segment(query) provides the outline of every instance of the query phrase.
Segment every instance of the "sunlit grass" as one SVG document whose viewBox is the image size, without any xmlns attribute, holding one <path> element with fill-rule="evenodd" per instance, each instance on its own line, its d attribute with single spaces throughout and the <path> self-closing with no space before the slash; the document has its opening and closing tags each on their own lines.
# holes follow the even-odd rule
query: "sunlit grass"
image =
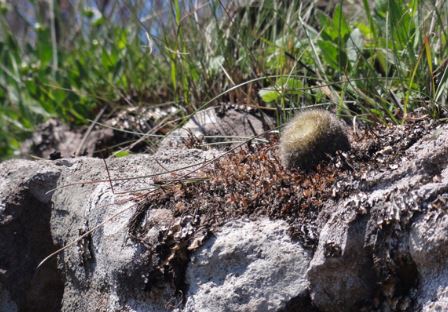
<svg viewBox="0 0 448 312">
<path fill-rule="evenodd" d="M 250 6 L 236 7 L 233 1 L 213 1 L 173 0 L 166 6 L 148 8 L 149 1 L 118 1 L 105 9 L 88 7 L 85 1 L 73 1 L 71 8 L 61 8 L 55 0 L 48 8 L 52 14 L 47 15 L 35 5 L 35 20 L 16 15 L 12 2 L 0 1 L 0 157 L 11 156 L 23 139 L 31 133 L 36 124 L 53 115 L 69 123 L 82 124 L 93 118 L 99 106 L 150 105 L 173 100 L 188 115 L 208 105 L 223 102 L 236 102 L 266 109 L 281 123 L 290 118 L 293 110 L 313 105 L 332 106 L 340 115 L 374 122 L 406 122 L 408 115 L 419 107 L 433 117 L 439 117 L 446 109 L 448 82 L 447 62 L 448 56 L 447 40 L 448 6 L 444 1 L 404 0 L 351 1 L 341 1 L 330 15 L 316 8 L 313 1 L 259 1 Z M 346 14 L 347 9 L 357 5 L 364 16 L 354 19 Z M 11 23 L 12 16 L 23 24 Z"/>
</svg>

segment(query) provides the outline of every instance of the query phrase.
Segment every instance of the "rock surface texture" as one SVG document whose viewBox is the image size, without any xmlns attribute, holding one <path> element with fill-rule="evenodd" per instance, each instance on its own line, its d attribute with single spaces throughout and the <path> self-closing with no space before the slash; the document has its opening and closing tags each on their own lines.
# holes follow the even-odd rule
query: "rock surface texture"
<svg viewBox="0 0 448 312">
<path fill-rule="evenodd" d="M 187 147 L 190 145 L 214 144 L 216 148 L 226 147 L 230 144 L 236 145 L 254 136 L 259 135 L 273 127 L 273 123 L 270 118 L 262 114 L 258 116 L 247 111 L 242 111 L 231 107 L 225 108 L 221 111 L 218 108 L 212 107 L 207 109 L 197 112 L 185 125 L 169 134 L 160 144 L 160 148 L 170 148 Z"/>
<path fill-rule="evenodd" d="M 51 197 L 46 193 L 56 186 L 62 168 L 49 161 L 41 161 L 37 162 L 18 160 L 0 164 L 0 311 L 42 311 L 49 310 L 56 311 L 60 308 L 63 289 L 63 279 L 62 272 L 58 271 L 54 259 L 39 272 L 34 271 L 39 261 L 55 249 L 50 232 Z"/>
<path fill-rule="evenodd" d="M 292 242 L 287 234 L 288 226 L 286 222 L 263 219 L 256 221 L 243 220 L 228 223 L 193 256 L 187 271 L 186 281 L 189 286 L 185 311 L 276 311 L 285 306 L 294 297 L 307 295 L 308 283 L 306 277 L 306 271 L 310 261 L 310 254 L 300 244 Z"/>
<path fill-rule="evenodd" d="M 107 171 L 101 159 L 83 157 L 50 161 L 12 160 L 0 163 L 0 311 L 299 311 L 447 311 L 448 304 L 448 125 L 436 125 L 427 121 L 407 128 L 397 127 L 384 129 L 383 143 L 366 140 L 363 148 L 354 147 L 352 154 L 361 152 L 357 159 L 367 155 L 362 167 L 349 155 L 344 159 L 350 173 L 336 181 L 332 197 L 325 200 L 309 224 L 298 225 L 289 219 L 260 214 L 255 209 L 244 215 L 234 215 L 228 220 L 220 219 L 208 227 L 204 215 L 187 209 L 180 200 L 174 207 L 152 207 L 147 192 L 157 188 L 174 199 L 183 197 L 190 186 L 201 182 L 205 178 L 190 176 L 199 167 L 204 168 L 223 151 L 181 148 L 160 150 L 154 155 L 135 155 L 122 158 L 107 159 Z M 239 201 L 258 201 L 249 190 L 240 197 L 229 196 L 222 190 L 229 207 Z M 317 182 L 305 180 L 303 187 L 307 192 L 301 194 L 315 200 L 320 196 L 308 186 Z M 42 259 L 63 246 L 67 247 L 36 269 Z M 291 225 L 305 229 L 292 235 Z M 253 189 L 270 190 L 260 182 Z M 310 231 L 308 240 L 301 236 Z M 285 203 L 282 207 L 293 209 Z"/>
</svg>

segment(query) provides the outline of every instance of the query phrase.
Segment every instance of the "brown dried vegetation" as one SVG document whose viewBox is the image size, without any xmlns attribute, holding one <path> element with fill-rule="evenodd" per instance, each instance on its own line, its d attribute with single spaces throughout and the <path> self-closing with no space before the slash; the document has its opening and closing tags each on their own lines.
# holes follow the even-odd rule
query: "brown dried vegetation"
<svg viewBox="0 0 448 312">
<path fill-rule="evenodd" d="M 167 183 L 155 192 L 150 192 L 140 204 L 129 226 L 129 231 L 132 238 L 145 244 L 145 234 L 150 229 L 144 221 L 149 210 L 166 208 L 171 211 L 177 222 L 160 235 L 161 239 L 157 246 L 148 246 L 155 269 L 152 274 L 153 278 L 170 280 L 179 291 L 185 288 L 183 277 L 189 253 L 201 246 L 208 236 L 220 225 L 232 219 L 244 217 L 253 218 L 264 216 L 274 219 L 285 219 L 290 225 L 290 233 L 292 237 L 301 241 L 304 246 L 314 250 L 317 243 L 319 228 L 334 203 L 358 191 L 369 190 L 372 186 L 368 178 L 382 171 L 393 170 L 400 162 L 404 152 L 425 134 L 435 127 L 436 123 L 426 119 L 403 126 L 378 126 L 373 129 L 357 130 L 356 134 L 351 134 L 352 150 L 348 153 L 339 153 L 331 159 L 318 165 L 313 171 L 287 170 L 282 166 L 278 153 L 278 138 L 274 136 L 269 137 L 270 144 L 251 146 L 227 155 L 196 172 L 182 182 Z"/>
<path fill-rule="evenodd" d="M 197 177 L 205 180 L 197 183 L 180 183 L 160 189 L 146 200 L 146 209 L 167 208 L 174 211 L 175 217 L 180 217 L 190 213 L 200 217 L 200 225 L 212 228 L 234 218 L 245 216 L 249 217 L 266 216 L 276 219 L 284 219 L 293 224 L 299 220 L 303 222 L 310 222 L 317 217 L 319 210 L 326 201 L 335 196 L 332 187 L 336 181 L 346 169 L 337 168 L 335 164 L 319 165 L 312 173 L 307 173 L 297 170 L 288 170 L 283 167 L 279 158 L 277 148 L 277 138 L 271 137 L 271 144 L 258 146 L 240 150 L 213 163 L 208 167 L 196 173 Z"/>
</svg>

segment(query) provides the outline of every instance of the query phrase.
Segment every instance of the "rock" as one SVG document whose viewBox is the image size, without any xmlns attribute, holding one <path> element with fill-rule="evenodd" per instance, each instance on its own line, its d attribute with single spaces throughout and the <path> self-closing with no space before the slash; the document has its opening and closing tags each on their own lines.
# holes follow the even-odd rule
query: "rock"
<svg viewBox="0 0 448 312">
<path fill-rule="evenodd" d="M 419 273 L 419 287 L 418 300 L 422 311 L 443 311 L 448 310 L 448 262 L 447 258 L 448 248 L 448 216 L 446 211 L 434 210 L 420 217 L 412 226 L 410 234 L 410 252 Z"/>
<path fill-rule="evenodd" d="M 180 149 L 162 149 L 154 155 L 138 155 L 107 159 L 108 171 L 102 160 L 85 157 L 52 161 L 11 160 L 0 164 L 0 311 L 286 311 L 442 311 L 448 308 L 448 220 L 447 209 L 448 171 L 448 125 L 433 126 L 430 122 L 403 127 L 383 128 L 385 134 L 360 150 L 354 143 L 352 151 L 321 171 L 305 176 L 300 172 L 275 176 L 282 187 L 277 192 L 287 191 L 298 184 L 297 193 L 308 201 L 290 201 L 280 196 L 259 197 L 255 189 L 272 193 L 271 180 L 265 179 L 250 189 L 244 188 L 232 196 L 218 184 L 213 184 L 222 200 L 219 205 L 190 210 L 175 198 L 191 197 L 199 180 L 186 180 L 156 194 L 163 200 L 156 203 L 145 192 L 169 181 L 176 181 L 222 153 L 216 150 Z M 212 174 L 226 179 L 219 170 L 226 166 L 237 173 L 241 162 L 252 174 L 267 166 L 249 162 L 247 155 L 240 152 L 237 163 L 224 159 Z M 256 207 L 228 215 L 220 213 L 229 207 L 256 202 L 269 207 L 271 201 L 285 200 L 285 205 L 271 206 L 286 210 L 281 214 L 268 209 L 264 212 Z M 326 171 L 334 188 L 326 197 L 319 196 L 317 184 Z M 67 247 L 36 270 L 39 261 L 62 246 Z M 328 170 L 344 164 L 352 169 L 337 170 L 337 176 Z M 202 198 L 209 196 L 206 188 L 198 188 L 204 193 Z M 257 161 L 272 161 L 272 156 Z M 300 239 L 308 234 L 313 239 Z M 276 150 L 268 145 L 270 154 Z M 173 169 L 181 169 L 177 175 Z"/>
<path fill-rule="evenodd" d="M 97 116 L 100 120 L 95 122 L 94 126 L 88 125 L 77 127 L 70 127 L 62 121 L 52 118 L 36 127 L 31 137 L 23 142 L 18 155 L 24 157 L 35 156 L 46 159 L 56 159 L 77 156 L 94 156 L 107 157 L 117 151 L 117 145 L 134 153 L 154 153 L 154 144 L 147 144 L 148 138 L 157 139 L 150 143 L 156 143 L 162 134 L 149 133 L 161 120 L 177 113 L 179 108 L 170 105 L 164 106 L 140 105 L 138 106 L 127 106 L 117 111 L 105 113 L 106 107 L 99 111 Z M 163 134 L 168 130 L 160 129 Z M 140 135 L 147 133 L 147 137 Z"/>
<path fill-rule="evenodd" d="M 259 117 L 247 112 L 243 112 L 232 108 L 226 110 L 222 113 L 218 112 L 216 107 L 212 107 L 195 113 L 184 126 L 174 131 L 164 138 L 160 144 L 159 150 L 163 150 L 169 148 L 190 147 L 196 144 L 212 144 L 213 148 L 227 147 L 231 144 L 239 144 L 252 137 L 261 134 L 265 131 L 273 127 L 273 123 L 268 116 L 262 115 Z"/>
<path fill-rule="evenodd" d="M 352 310 L 371 297 L 375 286 L 375 277 L 372 268 L 372 261 L 368 253 L 364 248 L 364 239 L 366 228 L 367 218 L 361 218 L 357 219 L 356 213 L 345 212 L 343 208 L 337 210 L 323 228 L 320 234 L 318 247 L 310 264 L 307 277 L 310 283 L 311 294 L 313 303 L 318 307 L 320 311 L 348 311 Z"/>
<path fill-rule="evenodd" d="M 438 127 L 429 135 L 409 149 L 408 156 L 416 160 L 410 162 L 408 171 L 410 184 L 419 186 L 410 195 L 413 206 L 407 207 L 416 212 L 416 216 L 410 226 L 408 241 L 410 255 L 418 273 L 418 286 L 416 290 L 417 304 L 418 309 L 424 311 L 444 311 L 448 309 L 448 215 L 447 211 L 448 163 L 448 125 Z"/>
<path fill-rule="evenodd" d="M 396 151 L 388 155 L 400 155 L 396 159 L 397 165 L 391 170 L 374 170 L 364 174 L 365 180 L 358 181 L 358 191 L 343 201 L 339 201 L 336 205 L 329 203 L 320 216 L 321 227 L 318 247 L 311 262 L 308 276 L 313 303 L 322 311 L 358 311 L 362 307 L 376 306 L 384 310 L 399 311 L 409 309 L 415 302 L 417 292 L 418 302 L 427 300 L 446 286 L 445 271 L 447 267 L 446 255 L 446 244 L 448 240 L 445 223 L 446 211 L 441 207 L 446 207 L 445 195 L 448 183 L 448 145 L 447 124 L 414 143 L 402 153 Z M 437 213 L 427 211 L 428 203 L 440 197 Z M 446 299 L 443 290 L 440 295 L 441 303 Z M 381 163 L 384 156 L 385 150 L 381 152 Z M 427 221 L 413 221 L 420 215 L 418 219 Z M 377 298 L 380 292 L 382 299 Z"/>
<path fill-rule="evenodd" d="M 55 260 L 50 261 L 43 270 L 35 271 L 39 261 L 56 249 L 52 241 L 50 230 L 51 200 L 51 191 L 55 186 L 60 174 L 60 167 L 49 161 L 36 162 L 23 160 L 0 162 L 0 311 L 59 311 L 63 290 L 63 277 L 57 269 Z"/>
<path fill-rule="evenodd" d="M 0 311 L 3 312 L 15 312 L 19 311 L 17 305 L 11 298 L 10 294 L 8 290 L 3 288 L 2 284 L 0 282 Z"/>
<path fill-rule="evenodd" d="M 128 226 L 140 197 L 128 193 L 154 186 L 154 180 L 150 177 L 134 178 L 138 175 L 149 175 L 184 167 L 183 174 L 203 165 L 205 160 L 220 155 L 215 151 L 185 150 L 166 150 L 153 157 L 146 155 L 138 155 L 108 160 L 110 177 L 123 179 L 113 182 L 114 194 L 111 189 L 103 160 L 90 158 L 66 159 L 54 161 L 31 161 L 17 160 L 0 163 L 0 308 L 9 311 L 17 310 L 38 311 L 90 311 L 94 310 L 165 311 L 179 300 L 174 288 L 164 280 L 154 282 L 149 277 L 152 265 L 147 248 L 129 238 Z M 146 219 L 152 226 L 152 231 L 147 234 L 148 241 L 156 242 L 174 220 L 170 212 L 162 209 L 151 211 Z M 35 271 L 40 261 L 57 249 L 72 242 L 76 242 L 59 254 L 57 269 L 56 258 L 52 258 Z M 83 239 L 76 241 L 81 234 L 105 222 L 97 231 Z M 174 177 L 172 173 L 161 174 L 158 179 Z M 157 285 L 150 292 L 148 286 L 153 282 Z M 125 180 L 126 176 L 134 179 Z M 99 179 L 104 182 L 94 182 Z"/>
<path fill-rule="evenodd" d="M 170 151 L 163 151 L 155 156 L 135 155 L 123 158 L 107 159 L 110 177 L 122 179 L 113 183 L 115 194 L 112 192 L 103 163 L 100 159 L 82 158 L 70 161 L 70 165 L 63 169 L 58 185 L 61 186 L 86 180 L 86 184 L 78 184 L 56 190 L 53 198 L 52 233 L 55 240 L 62 246 L 74 241 L 82 234 L 95 227 L 102 224 L 98 230 L 65 250 L 58 259 L 66 280 L 62 306 L 63 311 L 121 310 L 134 311 L 169 311 L 172 304 L 178 304 L 179 300 L 174 287 L 164 280 L 155 280 L 163 277 L 152 273 L 154 265 L 149 249 L 144 245 L 132 239 L 129 234 L 128 227 L 137 208 L 139 197 L 127 192 L 137 192 L 155 185 L 152 177 L 134 178 L 138 176 L 146 176 L 188 166 L 192 169 L 194 164 L 201 164 L 206 160 L 216 156 L 217 152 L 192 150 Z M 152 229 L 146 236 L 148 244 L 154 244 L 174 220 L 168 211 L 150 211 L 146 218 Z M 88 181 L 99 180 L 106 178 L 106 182 L 88 184 Z M 122 180 L 127 177 L 134 177 L 130 180 Z"/>
<path fill-rule="evenodd" d="M 71 157 L 77 155 L 87 155 L 91 156 L 107 143 L 112 141 L 113 134 L 111 129 L 106 128 L 102 129 L 94 130 L 88 135 L 87 139 L 83 142 L 84 131 L 80 130 L 73 130 L 58 120 L 54 119 L 50 119 L 39 126 L 33 133 L 32 137 L 23 142 L 20 151 L 20 155 L 25 156 L 35 156 L 46 159 L 58 159 L 64 157 Z"/>
<path fill-rule="evenodd" d="M 196 252 L 192 256 L 191 262 L 188 267 L 186 281 L 189 286 L 186 305 L 183 311 L 278 311 L 294 298 L 300 296 L 306 297 L 308 284 L 305 275 L 310 259 L 310 254 L 302 248 L 300 244 L 291 241 L 287 234 L 288 224 L 283 221 L 271 221 L 267 219 L 261 219 L 257 221 L 242 220 L 231 222 L 223 226 L 215 236 Z"/>
</svg>

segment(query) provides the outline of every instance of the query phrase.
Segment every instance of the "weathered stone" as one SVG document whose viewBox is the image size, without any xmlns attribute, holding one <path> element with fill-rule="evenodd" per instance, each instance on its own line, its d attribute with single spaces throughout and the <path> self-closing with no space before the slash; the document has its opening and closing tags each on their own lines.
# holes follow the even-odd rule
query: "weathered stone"
<svg viewBox="0 0 448 312">
<path fill-rule="evenodd" d="M 420 217 L 412 226 L 410 234 L 410 251 L 412 258 L 415 262 L 419 273 L 419 285 L 418 302 L 423 311 L 443 311 L 448 310 L 448 227 L 448 215 L 446 210 L 434 210 Z"/>
<path fill-rule="evenodd" d="M 129 223 L 135 212 L 138 196 L 131 197 L 132 193 L 154 187 L 153 177 L 136 178 L 179 168 L 189 167 L 187 171 L 193 170 L 195 165 L 199 165 L 218 154 L 196 150 L 170 150 L 154 156 L 138 155 L 107 160 L 109 172 L 112 179 L 133 178 L 129 180 L 121 180 L 112 182 L 114 193 L 112 191 L 103 162 L 99 159 L 81 158 L 71 161 L 71 165 L 65 168 L 59 181 L 59 187 L 73 183 L 77 184 L 58 189 L 53 196 L 52 234 L 55 240 L 62 246 L 76 240 L 81 234 L 102 224 L 98 230 L 65 250 L 59 257 L 61 267 L 66 280 L 62 310 L 67 311 L 117 310 L 140 311 L 168 311 L 170 306 L 176 299 L 175 289 L 167 282 L 162 281 L 155 286 L 152 282 L 150 274 L 153 266 L 148 249 L 143 245 L 130 239 L 128 231 Z M 161 234 L 173 220 L 168 211 L 151 211 L 146 220 L 153 225 L 147 236 L 148 243 L 155 243 Z M 93 183 L 97 179 L 105 182 Z M 85 180 L 85 184 L 78 183 Z"/>
<path fill-rule="evenodd" d="M 435 297 L 441 291 L 441 303 L 445 300 L 444 292 L 439 287 L 445 288 L 448 280 L 444 273 L 447 267 L 446 250 L 448 239 L 445 222 L 446 210 L 431 212 L 426 209 L 432 200 L 440 207 L 446 207 L 446 192 L 448 188 L 448 126 L 445 125 L 416 142 L 397 159 L 397 165 L 391 165 L 392 170 L 372 171 L 360 185 L 360 192 L 334 205 L 330 203 L 321 213 L 325 224 L 320 231 L 319 244 L 310 265 L 308 275 L 313 302 L 321 311 L 357 311 L 360 307 L 373 305 L 377 294 L 382 293 L 383 299 L 382 308 L 388 310 L 399 310 L 412 306 L 417 291 L 420 303 Z M 418 220 L 427 220 L 414 223 L 415 216 L 420 216 Z M 412 228 L 410 238 L 408 229 Z"/>
<path fill-rule="evenodd" d="M 301 243 L 291 240 L 287 221 L 270 220 L 255 211 L 249 220 L 242 218 L 225 224 L 217 223 L 210 228 L 195 229 L 205 217 L 181 207 L 137 206 L 141 199 L 152 200 L 142 192 L 159 185 L 166 179 L 179 178 L 170 171 L 183 167 L 182 173 L 190 172 L 221 153 L 215 150 L 204 151 L 195 149 L 161 150 L 154 156 L 138 155 L 107 160 L 108 171 L 100 159 L 88 158 L 64 159 L 52 162 L 14 160 L 0 164 L 0 311 L 190 311 L 369 311 L 373 309 L 380 311 L 445 311 L 448 307 L 448 217 L 446 212 L 448 184 L 448 124 L 435 129 L 430 125 L 426 128 L 416 128 L 415 136 L 404 137 L 398 144 L 396 140 L 369 155 L 374 160 L 364 160 L 362 176 L 354 171 L 351 179 L 336 182 L 353 183 L 319 207 L 320 215 L 312 220 L 312 227 L 302 224 L 304 231 L 311 229 L 318 242 L 315 252 L 303 249 Z M 40 260 L 58 248 L 71 243 L 60 254 L 35 271 Z M 313 181 L 309 181 L 306 196 L 321 200 L 312 187 Z M 93 229 L 97 231 L 79 240 L 81 234 Z M 250 200 L 250 189 L 238 199 Z M 203 213 L 215 214 L 220 211 L 204 209 Z M 177 184 L 179 193 L 189 186 Z M 168 265 L 177 261 L 178 268 L 174 270 Z M 157 259 L 154 251 L 165 255 Z"/>
<path fill-rule="evenodd" d="M 262 118 L 246 112 L 242 112 L 235 109 L 225 110 L 222 114 L 217 111 L 217 108 L 213 107 L 198 112 L 182 127 L 169 134 L 160 144 L 159 150 L 170 148 L 187 147 L 189 140 L 193 145 L 195 140 L 205 143 L 221 143 L 212 145 L 216 148 L 227 147 L 231 144 L 239 144 L 256 135 L 261 134 L 274 125 L 268 116 L 262 115 Z"/>
<path fill-rule="evenodd" d="M 271 221 L 267 219 L 261 219 L 257 221 L 244 220 L 231 222 L 223 226 L 220 231 L 193 255 L 187 271 L 187 283 L 189 287 L 186 305 L 183 311 L 187 312 L 200 311 L 277 311 L 294 298 L 307 293 L 308 284 L 305 275 L 310 259 L 310 254 L 302 248 L 300 244 L 291 241 L 287 234 L 288 226 L 285 221 Z"/>
<path fill-rule="evenodd" d="M 322 311 L 348 311 L 372 296 L 372 293 L 375 286 L 374 281 L 374 273 L 372 270 L 372 262 L 368 254 L 364 248 L 364 240 L 367 218 L 357 218 L 356 213 L 352 212 L 346 212 L 341 209 L 335 213 L 321 231 L 319 239 L 319 244 L 317 249 L 310 264 L 308 275 L 313 303 Z"/>
<path fill-rule="evenodd" d="M 63 289 L 63 277 L 57 269 L 54 259 L 48 263 L 46 267 L 36 271 L 38 262 L 57 248 L 53 244 L 50 231 L 51 200 L 51 190 L 55 187 L 61 169 L 50 161 L 43 161 L 37 162 L 21 160 L 0 163 L 0 311 L 59 311 Z"/>
</svg>

